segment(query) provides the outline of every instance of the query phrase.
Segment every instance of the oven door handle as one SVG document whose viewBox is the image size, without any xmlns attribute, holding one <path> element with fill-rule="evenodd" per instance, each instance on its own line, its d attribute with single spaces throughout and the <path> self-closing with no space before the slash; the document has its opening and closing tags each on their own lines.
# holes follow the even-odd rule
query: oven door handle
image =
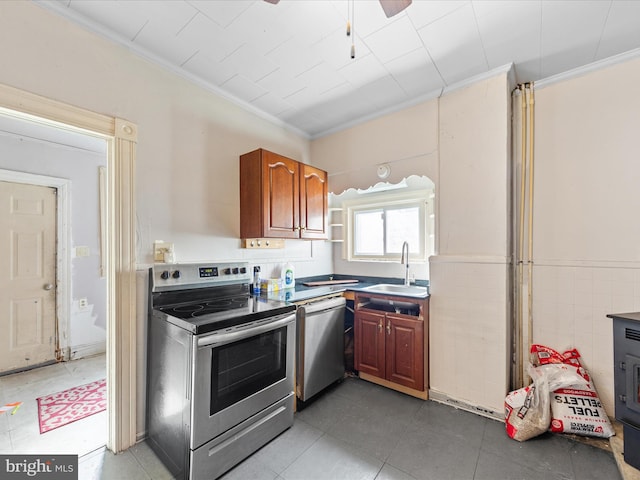
<svg viewBox="0 0 640 480">
<path fill-rule="evenodd" d="M 197 339 L 197 344 L 198 348 L 209 347 L 213 345 L 223 345 L 261 334 L 281 327 L 287 324 L 295 321 L 295 313 L 291 313 L 279 317 L 275 317 L 273 321 L 258 326 L 252 327 L 237 331 L 225 333 L 216 333 L 202 336 Z"/>
</svg>

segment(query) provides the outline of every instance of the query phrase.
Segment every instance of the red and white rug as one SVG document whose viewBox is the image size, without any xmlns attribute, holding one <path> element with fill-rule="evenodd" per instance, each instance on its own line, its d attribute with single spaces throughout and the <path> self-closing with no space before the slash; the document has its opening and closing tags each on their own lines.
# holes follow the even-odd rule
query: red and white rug
<svg viewBox="0 0 640 480">
<path fill-rule="evenodd" d="M 102 379 L 91 383 L 79 386 L 53 394 L 37 398 L 40 433 L 42 434 L 52 430 L 100 412 L 106 410 L 106 379 Z"/>
</svg>

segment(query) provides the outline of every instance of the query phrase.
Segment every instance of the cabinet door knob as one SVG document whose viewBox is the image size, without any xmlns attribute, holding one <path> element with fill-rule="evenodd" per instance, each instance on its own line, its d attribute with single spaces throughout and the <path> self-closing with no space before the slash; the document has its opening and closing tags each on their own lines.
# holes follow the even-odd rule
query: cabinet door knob
<svg viewBox="0 0 640 480">
<path fill-rule="evenodd" d="M 382 320 L 380 320 L 378 324 L 378 330 L 379 332 L 382 331 L 383 326 L 382 324 Z"/>
<path fill-rule="evenodd" d="M 387 328 L 386 326 L 387 334 L 390 335 L 391 331 L 391 329 L 390 322 L 388 319 L 387 324 Z"/>
</svg>

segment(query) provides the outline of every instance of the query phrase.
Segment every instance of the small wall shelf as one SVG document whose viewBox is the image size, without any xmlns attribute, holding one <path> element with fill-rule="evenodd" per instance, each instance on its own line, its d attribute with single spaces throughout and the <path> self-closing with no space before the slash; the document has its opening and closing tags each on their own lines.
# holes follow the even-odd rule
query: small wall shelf
<svg viewBox="0 0 640 480">
<path fill-rule="evenodd" d="M 344 241 L 344 225 L 342 222 L 342 213 L 343 209 L 338 207 L 333 207 L 328 209 L 329 211 L 330 221 L 334 221 L 339 220 L 340 223 L 328 223 L 331 230 L 330 237 L 330 242 L 340 243 Z M 342 231 L 336 230 L 337 229 L 342 229 Z"/>
</svg>

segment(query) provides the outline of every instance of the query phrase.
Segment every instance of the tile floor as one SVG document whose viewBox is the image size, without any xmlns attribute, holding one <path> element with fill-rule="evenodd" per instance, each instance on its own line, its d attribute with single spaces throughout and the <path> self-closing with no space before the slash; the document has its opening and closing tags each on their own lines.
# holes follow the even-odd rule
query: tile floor
<svg viewBox="0 0 640 480">
<path fill-rule="evenodd" d="M 329 390 L 296 414 L 294 426 L 226 474 L 223 480 L 250 479 L 280 480 L 329 479 L 333 480 L 490 479 L 621 479 L 612 453 L 559 435 L 547 434 L 520 444 L 506 437 L 503 423 L 430 401 L 425 402 L 354 378 L 349 378 Z M 100 446 L 79 458 L 79 480 L 139 479 L 168 480 L 172 477 L 148 446 L 143 442 L 116 456 Z M 12 418 L 7 429 L 7 418 L 0 418 L 0 452 L 48 451 L 63 442 L 47 433 L 39 440 L 31 427 L 18 434 L 18 421 Z M 0 377 L 0 400 L 7 400 L 7 394 L 22 393 L 29 389 L 28 384 L 40 382 L 13 381 L 8 377 Z M 92 368 L 70 363 L 50 366 L 55 375 L 65 379 L 72 372 L 92 381 L 88 372 Z M 90 437 L 106 439 L 106 425 L 84 424 L 80 421 L 75 423 L 82 433 L 91 432 Z M 84 451 L 92 446 L 85 440 L 77 446 Z M 70 437 L 81 436 L 77 429 Z"/>
<path fill-rule="evenodd" d="M 14 416 L 7 413 L 0 415 L 0 453 L 21 453 L 26 454 L 61 453 L 84 455 L 104 445 L 107 438 L 107 413 L 102 412 L 45 433 L 40 435 L 38 420 L 36 398 L 104 378 L 106 374 L 106 355 L 98 355 L 82 359 L 50 365 L 25 372 L 0 377 L 0 405 L 18 401 L 24 402 Z"/>
</svg>

